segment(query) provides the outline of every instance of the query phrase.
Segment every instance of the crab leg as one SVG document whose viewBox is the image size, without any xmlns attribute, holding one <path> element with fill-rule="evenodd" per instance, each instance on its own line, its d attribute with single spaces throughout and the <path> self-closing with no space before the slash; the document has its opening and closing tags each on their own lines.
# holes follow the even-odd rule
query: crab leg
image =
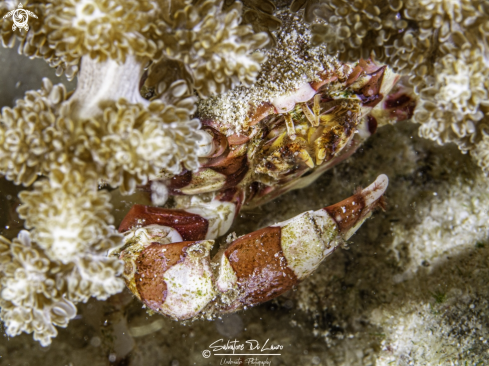
<svg viewBox="0 0 489 366">
<path fill-rule="evenodd" d="M 313 110 L 315 118 L 315 120 L 313 126 L 318 126 L 319 124 L 320 116 L 321 108 L 320 110 L 320 105 L 321 93 L 320 95 L 319 93 L 314 96 L 314 103 Z"/>
<path fill-rule="evenodd" d="M 220 250 L 211 261 L 210 254 L 214 240 L 185 241 L 182 229 L 153 223 L 147 226 L 133 228 L 125 233 L 125 245 L 119 255 L 125 263 L 124 275 L 129 289 L 151 309 L 179 320 L 225 312 L 230 312 L 267 301 L 287 291 L 318 268 L 321 262 L 354 233 L 371 214 L 374 209 L 383 203 L 382 197 L 389 181 L 385 175 L 381 175 L 368 187 L 341 202 L 316 211 L 308 211 L 293 218 L 240 237 L 230 243 L 228 247 Z M 190 217 L 178 212 L 179 217 L 186 218 Z"/>
<path fill-rule="evenodd" d="M 295 140 L 296 138 L 296 133 L 295 128 L 292 117 L 290 114 L 286 114 L 284 115 L 287 131 L 288 135 L 291 140 Z"/>
<path fill-rule="evenodd" d="M 316 118 L 316 117 L 307 104 L 308 103 L 302 103 L 301 107 L 304 114 L 313 127 L 317 127 L 319 124 Z"/>
<path fill-rule="evenodd" d="M 237 207 L 236 203 L 217 200 L 206 202 L 196 199 L 194 203 L 187 209 L 169 209 L 140 205 L 134 205 L 120 224 L 119 231 L 124 232 L 132 228 L 143 227 L 149 225 L 159 225 L 175 229 L 181 236 L 183 240 L 191 240 L 214 239 L 225 234 L 231 226 L 237 211 Z"/>
</svg>

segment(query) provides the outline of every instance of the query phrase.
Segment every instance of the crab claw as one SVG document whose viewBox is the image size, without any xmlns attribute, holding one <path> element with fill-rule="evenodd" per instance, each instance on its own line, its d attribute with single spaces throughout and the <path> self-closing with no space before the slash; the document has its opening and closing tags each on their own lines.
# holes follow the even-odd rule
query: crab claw
<svg viewBox="0 0 489 366">
<path fill-rule="evenodd" d="M 341 243 L 352 235 L 371 214 L 376 207 L 383 207 L 383 196 L 388 184 L 387 175 L 380 175 L 371 185 L 337 204 L 315 211 L 308 211 L 288 220 L 240 237 L 231 243 L 221 255 L 219 273 L 216 284 L 219 293 L 228 294 L 230 289 L 234 289 L 234 297 L 227 296 L 228 303 L 221 306 L 221 311 L 234 311 L 246 305 L 251 306 L 271 299 L 285 292 L 314 272 L 325 258 L 332 254 Z"/>
<path fill-rule="evenodd" d="M 388 176 L 380 175 L 371 185 L 337 204 L 315 211 L 308 211 L 288 220 L 239 237 L 220 250 L 211 260 L 210 255 L 214 240 L 181 241 L 188 237 L 188 226 L 192 226 L 192 218 L 178 210 L 154 209 L 141 211 L 141 223 L 124 232 L 125 244 L 121 252 L 116 254 L 124 261 L 124 278 L 131 291 L 152 310 L 180 320 L 201 316 L 235 311 L 270 300 L 289 290 L 316 270 L 324 259 L 333 253 L 343 241 L 349 238 L 371 214 L 376 207 L 383 206 L 383 196 L 388 184 Z M 122 228 L 129 227 L 126 222 Z M 135 222 L 132 216 L 130 222 Z"/>
<path fill-rule="evenodd" d="M 367 218 L 371 216 L 372 211 L 377 207 L 384 208 L 384 204 L 383 195 L 388 185 L 388 177 L 383 174 L 378 176 L 376 180 L 370 185 L 364 189 L 350 197 L 336 204 L 324 208 L 335 221 L 342 237 L 346 240 L 350 238 L 357 230 Z"/>
</svg>

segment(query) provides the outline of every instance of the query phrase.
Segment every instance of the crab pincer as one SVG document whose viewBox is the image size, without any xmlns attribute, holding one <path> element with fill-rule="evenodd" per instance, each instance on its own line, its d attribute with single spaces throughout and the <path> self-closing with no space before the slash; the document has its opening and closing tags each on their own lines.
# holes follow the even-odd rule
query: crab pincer
<svg viewBox="0 0 489 366">
<path fill-rule="evenodd" d="M 288 220 L 239 237 L 223 248 L 211 259 L 210 254 L 214 240 L 203 240 L 183 241 L 180 226 L 163 226 L 148 220 L 126 231 L 124 235 L 126 244 L 118 254 L 125 263 L 124 277 L 131 291 L 150 309 L 178 320 L 183 320 L 202 316 L 211 317 L 216 314 L 230 312 L 267 301 L 286 292 L 317 269 L 323 260 L 331 254 L 346 240 L 350 238 L 361 225 L 372 213 L 375 208 L 384 206 L 383 196 L 388 184 L 388 176 L 380 175 L 372 184 L 341 202 L 315 211 L 308 211 Z M 172 220 L 166 220 L 166 225 L 172 225 Z"/>
</svg>

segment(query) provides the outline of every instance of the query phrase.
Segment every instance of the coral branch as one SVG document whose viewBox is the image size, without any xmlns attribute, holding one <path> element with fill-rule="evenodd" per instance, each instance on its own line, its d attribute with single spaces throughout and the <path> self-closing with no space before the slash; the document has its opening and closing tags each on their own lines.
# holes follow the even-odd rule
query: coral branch
<svg viewBox="0 0 489 366">
<path fill-rule="evenodd" d="M 248 85 L 254 82 L 260 70 L 260 64 L 264 59 L 264 55 L 259 52 L 251 53 L 256 49 L 262 47 L 269 41 L 266 33 L 253 33 L 250 26 L 240 25 L 241 3 L 236 2 L 224 12 L 222 8 L 224 0 L 201 0 L 194 3 L 188 1 L 172 2 L 172 15 L 161 22 L 162 34 L 165 55 L 169 58 L 181 61 L 185 64 L 193 76 L 195 87 L 201 97 L 205 97 L 231 89 L 240 83 Z"/>
<path fill-rule="evenodd" d="M 0 236 L 0 247 L 2 258 L 1 268 L 2 272 L 2 289 L 0 299 L 0 316 L 6 325 L 6 333 L 10 336 L 16 336 L 22 332 L 34 333 L 34 339 L 39 341 L 44 346 L 51 344 L 51 339 L 58 334 L 54 326 L 66 327 L 70 319 L 73 319 L 76 314 L 76 308 L 63 286 L 63 278 L 69 274 L 74 266 L 65 266 L 57 262 L 52 262 L 42 254 L 42 250 L 31 240 L 29 232 L 21 231 L 18 237 L 11 242 Z M 111 287 L 106 288 L 112 293 L 119 292 L 122 288 L 120 280 L 112 277 L 112 282 L 117 282 Z"/>
<path fill-rule="evenodd" d="M 55 325 L 64 327 L 76 314 L 75 304 L 92 298 L 105 299 L 123 289 L 121 260 L 106 257 L 106 252 L 120 245 L 121 235 L 113 229 L 109 193 L 98 189 L 100 184 L 119 188 L 122 194 L 134 193 L 137 185 L 199 168 L 199 158 L 213 154 L 213 136 L 200 128 L 200 121 L 193 117 L 197 101 L 196 92 L 203 97 L 230 89 L 241 83 L 248 85 L 254 82 L 265 56 L 256 50 L 268 42 L 267 33 L 254 33 L 250 25 L 241 25 L 241 3 L 237 2 L 223 8 L 224 0 L 175 1 L 95 0 L 62 0 L 30 2 L 25 0 L 25 9 L 38 15 L 29 30 L 14 33 L 11 19 L 2 23 L 0 31 L 3 47 L 13 47 L 19 40 L 19 52 L 31 57 L 41 57 L 71 80 L 78 72 L 78 84 L 74 93 L 67 93 L 63 85 L 54 85 L 45 78 L 41 90 L 30 92 L 12 108 L 3 108 L 0 117 L 0 173 L 17 184 L 33 185 L 33 189 L 19 194 L 22 204 L 17 211 L 30 231 L 23 231 L 11 242 L 0 236 L 1 316 L 11 337 L 23 332 L 31 333 L 45 346 L 57 335 Z M 156 82 L 151 102 L 139 94 L 143 73 L 150 84 Z M 13 10 L 13 1 L 0 4 L 0 10 Z M 181 72 L 173 74 L 169 65 L 177 65 Z"/>
<path fill-rule="evenodd" d="M 81 63 L 81 70 L 78 77 L 78 84 L 74 93 L 70 98 L 69 102 L 73 108 L 71 117 L 86 119 L 100 115 L 103 110 L 103 103 L 109 101 L 116 101 L 122 98 L 133 104 L 140 104 L 145 107 L 150 103 L 141 96 L 138 87 L 143 71 L 143 61 L 131 55 L 126 57 L 125 63 L 118 62 L 110 59 L 100 62 L 93 59 L 87 56 L 83 57 Z"/>
</svg>

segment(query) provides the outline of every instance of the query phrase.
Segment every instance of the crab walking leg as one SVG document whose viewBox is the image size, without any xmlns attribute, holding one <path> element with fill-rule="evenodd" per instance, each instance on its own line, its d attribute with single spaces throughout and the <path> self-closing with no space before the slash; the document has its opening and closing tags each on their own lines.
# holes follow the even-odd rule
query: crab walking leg
<svg viewBox="0 0 489 366">
<path fill-rule="evenodd" d="M 183 240 L 190 240 L 213 239 L 223 235 L 228 231 L 232 224 L 236 214 L 237 208 L 235 202 L 228 202 L 217 200 L 213 200 L 209 202 L 202 202 L 196 198 L 192 198 L 194 202 L 187 209 L 168 209 L 157 207 L 138 205 L 134 205 L 122 221 L 119 228 L 119 232 L 124 232 L 135 227 L 142 227 L 153 224 L 167 226 L 173 228 L 182 236 Z"/>
<path fill-rule="evenodd" d="M 180 241 L 182 237 L 175 228 L 154 224 L 140 228 L 133 228 L 125 233 L 125 244 L 119 256 L 125 263 L 124 276 L 129 287 L 150 309 L 179 320 L 189 319 L 206 313 L 231 312 L 267 301 L 287 291 L 318 268 L 321 262 L 354 233 L 369 216 L 376 207 L 383 204 L 382 197 L 388 185 L 388 178 L 382 174 L 371 185 L 340 203 L 315 211 L 308 211 L 291 219 L 245 235 L 235 240 L 226 248 L 218 252 L 214 258 L 210 260 L 210 251 L 214 243 L 212 240 Z"/>
</svg>

